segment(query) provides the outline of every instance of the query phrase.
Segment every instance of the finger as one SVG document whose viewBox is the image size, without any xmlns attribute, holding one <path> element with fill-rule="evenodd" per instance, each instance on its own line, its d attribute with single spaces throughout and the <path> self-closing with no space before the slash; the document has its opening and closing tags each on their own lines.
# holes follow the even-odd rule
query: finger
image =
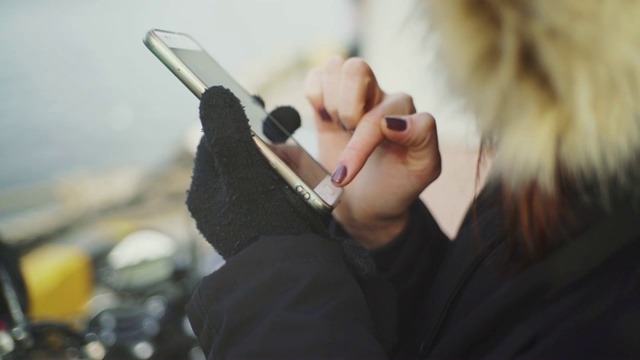
<svg viewBox="0 0 640 360">
<path fill-rule="evenodd" d="M 262 123 L 262 132 L 272 143 L 284 143 L 302 124 L 300 115 L 292 106 L 279 106 L 270 112 L 269 114 Z"/>
<path fill-rule="evenodd" d="M 386 116 L 381 124 L 381 131 L 386 139 L 407 149 L 406 156 L 406 164 L 409 170 L 416 171 L 424 171 L 435 170 L 439 171 L 440 158 L 437 135 L 436 122 L 434 118 L 431 114 L 425 112 L 410 115 L 398 116 Z"/>
<path fill-rule="evenodd" d="M 321 78 L 324 107 L 328 114 L 329 114 L 333 121 L 339 121 L 339 112 L 338 112 L 340 101 L 340 87 L 342 68 L 345 61 L 342 57 L 334 56 L 328 60 L 322 70 L 322 74 Z"/>
<path fill-rule="evenodd" d="M 210 147 L 218 143 L 251 142 L 251 133 L 249 123 L 241 103 L 237 97 L 229 90 L 221 86 L 214 86 L 204 91 L 200 104 L 200 118 L 203 128 L 204 134 L 209 143 Z"/>
<path fill-rule="evenodd" d="M 331 117 L 324 106 L 324 100 L 322 84 L 322 69 L 317 68 L 310 71 L 307 75 L 304 84 L 304 94 L 314 110 L 316 128 L 320 131 L 333 129 L 338 126 L 333 122 Z"/>
<path fill-rule="evenodd" d="M 379 87 L 375 76 L 369 65 L 363 60 L 359 58 L 350 58 L 343 63 L 339 93 L 338 116 L 339 120 L 346 129 L 355 129 L 358 123 L 365 113 L 378 104 L 383 99 L 384 95 L 383 91 Z"/>
<path fill-rule="evenodd" d="M 331 179 L 333 183 L 339 186 L 344 186 L 348 184 L 362 168 L 366 160 L 380 143 L 382 142 L 384 138 L 379 125 L 380 117 L 365 117 L 357 126 L 352 137 L 343 151 L 340 157 L 341 158 L 336 169 L 333 174 Z"/>
<path fill-rule="evenodd" d="M 252 133 L 242 104 L 232 92 L 221 86 L 214 86 L 204 92 L 200 105 L 200 117 L 205 138 L 213 159 L 215 159 L 215 165 L 218 170 L 233 178 L 234 174 L 241 172 L 245 168 L 269 165 L 258 149 L 253 139 Z"/>
<path fill-rule="evenodd" d="M 386 96 L 380 104 L 364 115 L 358 124 L 352 136 L 339 158 L 339 164 L 333 174 L 332 180 L 336 185 L 345 186 L 357 175 L 364 165 L 367 159 L 385 138 L 381 125 L 383 118 L 386 114 L 407 114 L 415 112 L 412 99 L 411 97 L 405 94 L 394 94 Z"/>
</svg>

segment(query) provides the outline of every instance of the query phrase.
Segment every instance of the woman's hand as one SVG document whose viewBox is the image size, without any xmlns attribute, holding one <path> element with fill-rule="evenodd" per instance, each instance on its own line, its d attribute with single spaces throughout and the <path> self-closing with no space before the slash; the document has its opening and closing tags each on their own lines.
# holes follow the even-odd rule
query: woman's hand
<svg viewBox="0 0 640 360">
<path fill-rule="evenodd" d="M 369 249 L 383 246 L 400 233 L 408 221 L 408 207 L 425 188 L 439 176 L 441 165 L 434 117 L 426 113 L 416 113 L 412 98 L 405 94 L 386 94 L 379 86 L 369 65 L 361 59 L 353 58 L 346 60 L 334 56 L 321 68 L 312 70 L 307 77 L 305 85 L 305 94 L 315 110 L 320 148 L 320 161 L 328 170 L 335 170 L 332 179 L 335 184 L 345 188 L 341 204 L 334 210 L 334 217 L 354 238 Z"/>
</svg>

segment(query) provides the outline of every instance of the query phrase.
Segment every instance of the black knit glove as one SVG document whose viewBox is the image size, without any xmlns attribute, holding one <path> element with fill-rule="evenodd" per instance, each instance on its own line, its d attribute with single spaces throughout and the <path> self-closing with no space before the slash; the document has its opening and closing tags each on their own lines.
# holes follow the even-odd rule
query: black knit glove
<svg viewBox="0 0 640 360">
<path fill-rule="evenodd" d="M 200 106 L 200 116 L 204 133 L 197 150 L 191 186 L 188 192 L 187 205 L 200 232 L 225 260 L 242 250 L 264 235 L 293 235 L 314 232 L 326 238 L 330 238 L 326 225 L 326 219 L 321 219 L 275 172 L 253 142 L 247 118 L 239 101 L 228 89 L 218 86 L 208 89 L 203 95 Z M 373 262 L 364 249 L 350 240 L 340 240 L 347 264 L 359 278 L 366 278 L 375 272 Z"/>
<path fill-rule="evenodd" d="M 220 87 L 212 87 L 203 94 L 200 106 L 200 116 L 204 133 L 197 150 L 191 186 L 187 199 L 187 205 L 200 231 L 222 257 L 227 258 L 232 256 L 254 242 L 262 235 L 292 235 L 316 231 L 319 235 L 328 236 L 326 228 L 319 217 L 291 190 L 286 185 L 273 170 L 256 146 L 250 134 L 250 128 L 243 108 L 238 99 L 227 89 Z"/>
</svg>

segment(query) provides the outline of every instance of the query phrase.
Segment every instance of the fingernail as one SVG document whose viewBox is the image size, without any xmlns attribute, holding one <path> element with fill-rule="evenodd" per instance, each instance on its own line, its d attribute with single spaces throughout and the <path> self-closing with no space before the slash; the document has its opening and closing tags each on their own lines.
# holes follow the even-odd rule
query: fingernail
<svg viewBox="0 0 640 360">
<path fill-rule="evenodd" d="M 392 117 L 385 117 L 385 119 L 386 125 L 389 130 L 398 131 L 403 131 L 407 129 L 407 122 L 405 119 Z"/>
<path fill-rule="evenodd" d="M 330 115 L 329 114 L 326 109 L 322 108 L 319 110 L 319 114 L 322 120 L 328 122 L 332 120 Z"/>
<path fill-rule="evenodd" d="M 337 184 L 341 183 L 346 177 L 347 173 L 347 171 L 346 167 L 342 164 L 340 164 L 337 168 L 333 174 L 331 178 L 331 181 Z"/>
</svg>

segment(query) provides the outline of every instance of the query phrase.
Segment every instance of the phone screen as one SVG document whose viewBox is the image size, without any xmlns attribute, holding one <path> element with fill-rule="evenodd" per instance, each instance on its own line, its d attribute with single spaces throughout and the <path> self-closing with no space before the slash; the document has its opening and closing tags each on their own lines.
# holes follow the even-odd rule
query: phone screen
<svg viewBox="0 0 640 360">
<path fill-rule="evenodd" d="M 205 88 L 191 89 L 199 97 L 204 89 L 212 86 L 221 85 L 233 92 L 243 105 L 252 130 L 268 146 L 272 153 L 276 154 L 308 187 L 325 199 L 337 200 L 340 191 L 331 184 L 329 175 L 325 169 L 290 136 L 283 142 L 273 143 L 263 132 L 263 124 L 269 115 L 258 101 L 240 85 L 207 53 L 192 39 L 184 34 L 157 32 L 161 40 L 169 49 L 173 55 L 187 67 L 182 71 L 190 71 L 202 84 Z M 277 125 L 277 121 L 272 119 L 272 123 Z M 280 127 L 283 133 L 288 132 Z M 328 201 L 332 205 L 336 201 Z"/>
<path fill-rule="evenodd" d="M 229 89 L 241 102 L 245 107 L 245 111 L 251 123 L 251 127 L 255 131 L 262 128 L 262 124 L 267 114 L 257 100 L 251 96 L 227 73 L 206 53 L 202 51 L 176 48 L 172 48 L 174 53 L 186 66 L 190 68 L 197 77 L 205 84 L 209 87 L 216 85 L 221 85 Z"/>
</svg>

